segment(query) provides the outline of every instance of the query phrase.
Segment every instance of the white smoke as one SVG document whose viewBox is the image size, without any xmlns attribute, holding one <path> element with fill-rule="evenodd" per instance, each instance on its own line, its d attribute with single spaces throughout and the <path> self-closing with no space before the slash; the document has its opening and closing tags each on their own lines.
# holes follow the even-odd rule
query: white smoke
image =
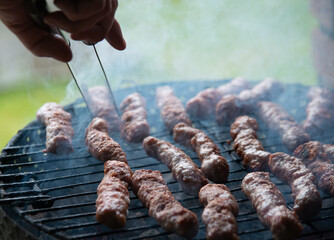
<svg viewBox="0 0 334 240">
<path fill-rule="evenodd" d="M 122 51 L 115 50 L 104 41 L 96 45 L 111 84 L 114 89 L 125 87 L 136 84 L 184 80 L 192 81 L 197 80 L 232 78 L 236 76 L 243 76 L 251 80 L 261 80 L 266 77 L 271 76 L 283 82 L 299 82 L 305 84 L 316 84 L 316 76 L 311 57 L 311 43 L 310 34 L 315 25 L 315 21 L 311 15 L 307 1 L 298 0 L 291 2 L 286 0 L 276 1 L 265 0 L 253 1 L 230 0 L 186 1 L 179 0 L 167 1 L 144 0 L 140 1 L 120 1 L 116 16 L 121 25 L 127 44 L 126 50 Z"/>
<path fill-rule="evenodd" d="M 116 16 L 122 27 L 127 44 L 127 50 L 120 52 L 114 50 L 104 42 L 98 45 L 109 76 L 115 85 L 129 79 L 141 83 L 182 80 L 215 79 L 230 78 L 241 75 L 251 79 L 260 80 L 268 76 L 273 76 L 285 82 L 297 81 L 311 83 L 316 82 L 316 75 L 312 65 L 310 46 L 310 33 L 315 23 L 311 15 L 306 1 L 271 1 L 267 0 L 257 1 L 238 1 L 232 0 L 216 1 L 212 0 L 206 1 L 197 0 L 193 1 L 162 1 L 146 0 L 144 1 L 119 1 L 119 7 Z"/>
</svg>

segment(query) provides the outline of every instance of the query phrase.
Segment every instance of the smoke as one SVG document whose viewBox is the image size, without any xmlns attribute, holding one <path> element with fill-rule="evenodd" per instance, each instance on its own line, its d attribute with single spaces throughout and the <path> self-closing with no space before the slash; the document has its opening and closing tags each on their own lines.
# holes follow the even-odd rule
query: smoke
<svg viewBox="0 0 334 240">
<path fill-rule="evenodd" d="M 260 80 L 268 76 L 273 76 L 284 82 L 301 82 L 310 84 L 316 82 L 316 75 L 312 66 L 310 50 L 310 33 L 315 23 L 311 15 L 306 1 L 271 1 L 265 0 L 253 2 L 247 1 L 198 1 L 177 1 L 162 1 L 147 0 L 143 1 L 120 1 L 116 16 L 122 27 L 127 44 L 127 50 L 120 52 L 113 49 L 105 42 L 101 42 L 97 46 L 113 87 L 123 87 L 128 80 L 139 84 L 180 80 L 214 79 L 231 78 L 237 76 L 244 76 L 250 79 Z"/>
<path fill-rule="evenodd" d="M 127 48 L 123 51 L 118 51 L 114 49 L 105 41 L 98 43 L 96 47 L 101 59 L 113 90 L 150 83 L 186 80 L 192 81 L 199 80 L 212 80 L 230 78 L 237 76 L 243 76 L 250 80 L 262 80 L 270 75 L 282 82 L 289 83 L 316 84 L 316 76 L 312 63 L 310 34 L 315 25 L 315 21 L 309 10 L 308 2 L 300 0 L 292 2 L 286 0 L 272 1 L 268 0 L 250 1 L 231 0 L 185 1 L 180 0 L 166 1 L 142 0 L 144 1 L 119 1 L 116 17 L 120 23 L 127 43 Z M 90 84 L 103 77 L 97 77 L 97 60 L 90 58 L 94 55 L 90 46 L 81 45 L 78 54 L 74 53 L 74 60 L 78 60 L 80 77 Z M 67 88 L 67 98 L 63 101 L 68 103 L 79 96 L 75 85 L 72 81 Z M 92 55 L 83 55 L 85 51 L 89 51 Z"/>
</svg>

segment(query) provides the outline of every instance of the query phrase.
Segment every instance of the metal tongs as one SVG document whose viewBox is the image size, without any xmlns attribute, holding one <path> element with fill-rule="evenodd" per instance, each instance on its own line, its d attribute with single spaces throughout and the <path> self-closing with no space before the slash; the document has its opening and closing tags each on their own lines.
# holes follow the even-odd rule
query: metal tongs
<svg viewBox="0 0 334 240">
<path fill-rule="evenodd" d="M 25 7 L 31 18 L 43 29 L 49 32 L 61 35 L 66 41 L 72 50 L 73 56 L 72 60 L 70 62 L 66 63 L 77 86 L 90 112 L 93 113 L 93 106 L 91 106 L 90 101 L 89 88 L 97 86 L 102 86 L 109 90 L 109 98 L 105 101 L 110 101 L 113 105 L 118 115 L 119 113 L 111 87 L 107 76 L 95 45 L 95 43 L 75 41 L 70 38 L 67 33 L 58 28 L 49 26 L 43 22 L 44 17 L 50 12 L 50 7 L 51 3 L 47 3 L 46 0 L 24 0 Z"/>
</svg>

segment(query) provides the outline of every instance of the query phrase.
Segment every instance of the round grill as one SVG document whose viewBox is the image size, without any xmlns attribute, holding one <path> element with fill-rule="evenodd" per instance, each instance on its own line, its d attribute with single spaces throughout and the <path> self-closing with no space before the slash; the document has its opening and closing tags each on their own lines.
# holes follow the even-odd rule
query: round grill
<svg viewBox="0 0 334 240">
<path fill-rule="evenodd" d="M 154 219 L 148 216 L 148 211 L 131 191 L 131 201 L 126 228 L 118 230 L 112 230 L 98 223 L 95 218 L 95 211 L 96 189 L 103 176 L 103 163 L 95 159 L 87 152 L 84 142 L 84 132 L 91 119 L 89 114 L 82 101 L 78 101 L 64 108 L 72 114 L 72 121 L 75 132 L 75 136 L 73 140 L 74 152 L 67 155 L 57 155 L 41 152 L 45 147 L 45 127 L 37 121 L 32 122 L 17 133 L 3 150 L 1 154 L 0 176 L 1 196 L 0 201 L 2 208 L 10 218 L 36 238 L 57 239 L 180 239 L 177 235 L 168 233 L 159 226 Z M 236 198 L 240 208 L 240 212 L 237 218 L 240 239 L 268 239 L 272 237 L 271 233 L 259 220 L 249 201 L 241 191 L 241 182 L 247 171 L 242 167 L 240 159 L 229 144 L 229 126 L 218 126 L 213 117 L 207 120 L 193 119 L 194 126 L 202 130 L 219 145 L 222 155 L 228 160 L 230 167 L 229 179 L 226 184 Z M 200 221 L 200 229 L 196 239 L 205 239 L 205 227 L 201 220 L 202 209 L 197 197 L 185 195 L 177 182 L 173 180 L 171 173 L 167 167 L 156 160 L 147 156 L 140 144 L 128 144 L 115 132 L 111 137 L 120 144 L 127 155 L 129 165 L 133 171 L 144 168 L 161 171 L 170 189 L 177 200 L 185 207 L 196 213 Z M 124 89 L 115 92 L 116 101 L 120 103 L 127 95 L 137 91 L 146 98 L 151 135 L 174 143 L 172 136 L 166 129 L 160 117 L 160 113 L 155 103 L 155 89 L 163 84 L 159 83 Z M 321 192 L 323 200 L 323 207 L 320 214 L 310 221 L 303 223 L 304 230 L 300 238 L 307 239 L 328 239 L 334 237 L 334 198 Z M 288 85 L 277 102 L 285 107 L 300 123 L 305 117 L 306 96 L 309 88 L 301 85 Z M 212 81 L 180 82 L 168 83 L 175 91 L 175 95 L 181 98 L 184 103 L 199 91 L 209 87 L 215 87 L 229 81 L 222 81 Z M 281 143 L 280 138 L 268 130 L 265 125 L 259 121 L 259 127 L 258 136 L 267 151 L 274 152 L 280 151 L 291 153 Z M 273 181 L 283 193 L 289 206 L 293 205 L 290 188 L 272 176 Z M 183 146 L 175 144 L 183 150 L 200 166 L 200 162 L 195 153 Z M 333 139 L 322 136 L 325 143 L 334 143 Z"/>
</svg>

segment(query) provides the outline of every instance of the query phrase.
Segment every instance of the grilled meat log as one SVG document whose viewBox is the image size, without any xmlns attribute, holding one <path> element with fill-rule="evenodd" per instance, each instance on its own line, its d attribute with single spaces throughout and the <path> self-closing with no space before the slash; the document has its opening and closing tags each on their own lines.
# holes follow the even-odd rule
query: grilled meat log
<svg viewBox="0 0 334 240">
<path fill-rule="evenodd" d="M 329 129 L 334 128 L 334 104 L 333 100 L 334 98 L 334 94 L 328 90 L 323 88 L 317 87 L 313 87 L 309 89 L 308 97 L 310 101 L 307 106 L 306 111 L 307 116 L 304 122 L 303 126 L 307 133 L 314 137 L 321 137 Z"/>
<path fill-rule="evenodd" d="M 85 142 L 88 148 L 88 150 L 95 158 L 104 162 L 108 160 L 115 160 L 127 163 L 126 155 L 122 149 L 119 143 L 115 142 L 108 134 L 109 126 L 108 122 L 102 118 L 94 118 L 91 122 L 89 126 L 87 127 L 86 132 Z"/>
<path fill-rule="evenodd" d="M 191 195 L 197 196 L 199 191 L 202 187 L 208 183 L 208 182 L 203 173 L 193 161 L 180 149 L 168 142 L 150 136 L 145 138 L 143 142 L 143 146 L 147 154 L 152 157 L 155 158 L 165 164 L 172 172 L 173 176 L 180 184 L 182 189 L 186 194 Z"/>
<path fill-rule="evenodd" d="M 251 106 L 255 107 L 254 104 L 259 101 L 262 101 L 276 98 L 280 95 L 283 90 L 283 85 L 274 79 L 269 77 L 259 83 L 255 85 L 252 89 L 248 89 L 241 92 L 238 96 L 239 99 L 243 105 L 247 106 Z"/>
<path fill-rule="evenodd" d="M 117 110 L 112 102 L 114 100 L 110 99 L 110 95 L 109 91 L 106 87 L 100 86 L 96 86 L 88 89 L 88 93 L 89 97 L 88 102 L 87 104 L 90 106 L 90 110 L 91 110 L 94 117 L 97 117 L 105 119 L 108 123 L 111 130 L 119 130 L 120 122 L 119 116 L 118 115 Z"/>
<path fill-rule="evenodd" d="M 233 146 L 234 149 L 241 158 L 244 167 L 251 170 L 256 171 L 261 170 L 265 170 L 268 168 L 268 164 L 270 153 L 264 150 L 264 148 L 260 141 L 257 138 L 256 130 L 258 129 L 258 124 L 255 119 L 248 116 L 239 116 L 234 122 L 231 126 L 230 132 L 231 136 L 234 141 Z"/>
<path fill-rule="evenodd" d="M 311 141 L 299 146 L 294 152 L 294 156 L 295 156 L 301 159 L 313 173 L 315 175 L 316 179 L 317 186 L 322 190 L 328 193 L 334 197 L 334 166 L 328 158 L 325 150 L 322 144 L 316 141 Z"/>
<path fill-rule="evenodd" d="M 287 146 L 289 150 L 293 151 L 300 145 L 310 140 L 310 137 L 300 125 L 294 121 L 287 111 L 277 104 L 272 102 L 263 102 L 258 103 L 257 115 L 266 123 L 269 128 L 276 130 L 281 137 L 283 143 Z"/>
<path fill-rule="evenodd" d="M 199 199 L 202 205 L 205 206 L 204 210 L 202 214 L 202 220 L 206 225 L 207 231 L 206 235 L 207 239 L 239 239 L 237 233 L 238 229 L 236 219 L 235 219 L 238 214 L 238 205 L 234 197 L 231 193 L 229 189 L 223 184 L 208 184 L 202 188 L 199 193 Z"/>
<path fill-rule="evenodd" d="M 251 89 L 247 89 L 243 91 L 238 95 L 229 95 L 222 97 L 220 101 L 217 103 L 215 111 L 216 115 L 216 121 L 222 125 L 227 123 L 231 123 L 238 116 L 244 114 L 250 114 L 256 107 L 256 103 L 259 101 L 275 99 L 274 98 L 283 91 L 283 86 L 272 78 L 267 78 L 256 85 Z"/>
<path fill-rule="evenodd" d="M 298 217 L 295 212 L 291 211 L 287 208 L 286 203 L 281 192 L 277 188 L 270 180 L 269 173 L 265 172 L 253 172 L 247 174 L 243 180 L 241 185 L 243 193 L 249 198 L 251 202 L 253 207 L 256 211 L 261 222 L 265 225 L 269 227 L 273 235 L 274 239 L 278 240 L 282 239 L 283 240 L 294 239 L 298 237 L 302 231 L 303 227 L 298 221 Z"/>
<path fill-rule="evenodd" d="M 185 208 L 176 200 L 174 198 L 167 186 L 160 172 L 159 171 L 145 170 L 138 170 L 133 174 L 132 183 L 132 188 L 134 192 L 138 197 L 144 206 L 149 209 L 149 215 L 155 219 L 161 227 L 170 232 L 174 232 L 183 237 L 188 238 L 194 237 L 198 231 L 198 220 L 196 214 Z"/>
<path fill-rule="evenodd" d="M 239 102 L 238 96 L 232 95 L 227 95 L 220 100 L 216 106 L 215 112 L 216 118 L 217 123 L 221 125 L 226 124 L 231 122 L 237 117 L 243 114 L 247 114 L 247 110 L 243 108 L 241 104 Z"/>
<path fill-rule="evenodd" d="M 325 192 L 331 195 L 332 196 L 334 196 L 334 164 L 324 161 L 316 161 L 308 165 L 309 169 L 313 172 L 316 177 L 317 182 L 317 186 Z"/>
<path fill-rule="evenodd" d="M 214 113 L 216 105 L 223 96 L 230 94 L 236 94 L 243 90 L 249 88 L 248 82 L 244 79 L 240 77 L 237 77 L 230 82 L 226 84 L 222 85 L 217 88 L 209 88 L 202 91 L 188 101 L 186 106 L 186 110 L 188 114 L 194 117 L 203 118 L 211 115 Z"/>
<path fill-rule="evenodd" d="M 177 142 L 192 148 L 196 153 L 202 163 L 201 170 L 208 179 L 216 183 L 226 182 L 228 178 L 229 170 L 229 166 L 225 158 L 221 156 L 220 151 L 217 145 L 202 131 L 191 127 L 183 123 L 178 123 L 173 129 L 173 134 L 175 142 Z"/>
<path fill-rule="evenodd" d="M 293 154 L 296 157 L 301 159 L 306 166 L 308 166 L 312 163 L 316 161 L 325 161 L 329 162 L 326 152 L 323 145 L 320 142 L 316 141 L 310 141 L 299 146 L 296 149 Z"/>
<path fill-rule="evenodd" d="M 130 203 L 130 197 L 128 187 L 131 183 L 132 175 L 132 171 L 126 163 L 114 160 L 110 160 L 105 162 L 104 168 L 105 174 L 103 179 L 99 185 L 97 191 L 98 196 L 96 202 L 96 218 L 98 222 L 107 226 L 113 229 L 117 228 L 121 228 L 125 227 L 126 223 L 126 217 L 128 213 L 128 207 Z"/>
<path fill-rule="evenodd" d="M 72 143 L 72 139 L 74 135 L 74 131 L 72 127 L 71 120 L 71 114 L 65 111 L 62 106 L 61 106 L 56 103 L 50 102 L 51 103 L 46 103 L 38 110 L 36 115 L 38 120 L 44 125 L 46 126 L 46 147 L 45 152 L 57 153 L 58 154 L 64 153 L 68 153 L 73 151 Z"/>
<path fill-rule="evenodd" d="M 187 117 L 186 111 L 180 99 L 175 96 L 172 88 L 168 86 L 165 86 L 157 88 L 156 93 L 156 98 L 158 106 L 159 107 L 161 112 L 161 116 L 165 123 L 168 130 L 169 131 L 171 131 L 176 124 L 182 122 L 190 126 L 192 125 L 192 124 L 191 120 Z"/>
<path fill-rule="evenodd" d="M 293 209 L 301 219 L 309 219 L 315 216 L 319 213 L 322 206 L 322 202 L 320 194 L 315 184 L 314 185 L 315 178 L 311 171 L 305 166 L 301 159 L 291 156 L 287 154 L 278 152 L 278 153 L 271 154 L 269 161 L 269 165 L 271 172 L 281 180 L 289 184 L 292 190 L 292 195 L 294 198 L 294 204 Z"/>
<path fill-rule="evenodd" d="M 145 107 L 146 103 L 144 97 L 138 93 L 131 94 L 123 100 L 120 107 L 123 112 L 121 119 L 122 122 L 121 127 L 121 133 L 124 138 L 129 142 L 141 142 L 145 137 L 149 136 L 149 132 L 150 130 L 149 125 L 146 119 L 147 113 Z"/>
</svg>

